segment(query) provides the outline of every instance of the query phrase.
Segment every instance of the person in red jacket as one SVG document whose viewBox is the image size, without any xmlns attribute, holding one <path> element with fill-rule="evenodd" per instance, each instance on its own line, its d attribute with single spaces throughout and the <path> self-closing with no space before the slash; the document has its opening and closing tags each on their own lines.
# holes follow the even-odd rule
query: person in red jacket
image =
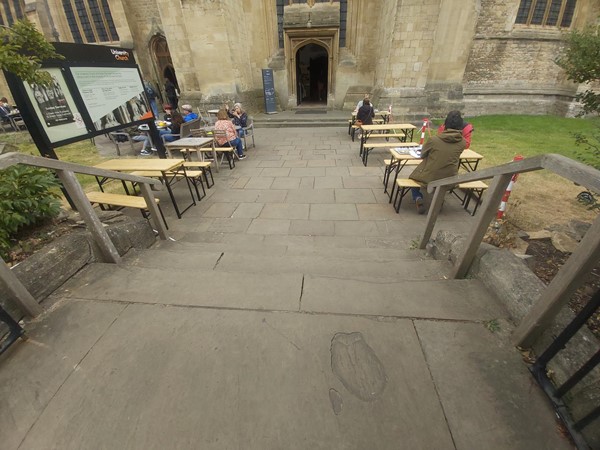
<svg viewBox="0 0 600 450">
<path fill-rule="evenodd" d="M 466 142 L 466 149 L 470 148 L 471 140 L 472 133 L 474 129 L 473 125 L 467 122 L 463 121 L 463 124 L 461 129 L 462 131 L 462 135 Z M 440 134 L 446 129 L 446 125 L 444 122 L 438 129 L 438 134 Z"/>
</svg>

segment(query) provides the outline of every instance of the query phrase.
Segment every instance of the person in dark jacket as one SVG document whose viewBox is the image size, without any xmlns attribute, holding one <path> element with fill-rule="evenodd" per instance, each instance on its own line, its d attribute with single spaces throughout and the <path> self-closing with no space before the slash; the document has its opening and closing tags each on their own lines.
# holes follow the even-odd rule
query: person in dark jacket
<svg viewBox="0 0 600 450">
<path fill-rule="evenodd" d="M 175 85 L 172 81 L 167 78 L 165 78 L 165 92 L 168 102 L 173 108 L 175 110 L 177 109 L 178 105 L 178 94 L 177 89 Z"/>
<path fill-rule="evenodd" d="M 462 135 L 463 121 L 460 111 L 449 111 L 444 124 L 444 131 L 437 135 L 432 137 L 425 143 L 421 152 L 422 161 L 411 174 L 409 178 L 426 185 L 428 183 L 440 179 L 453 176 L 458 173 L 460 155 L 466 147 L 466 142 Z M 425 214 L 425 209 L 423 199 L 423 195 L 419 188 L 412 188 L 412 196 L 417 208 L 418 214 Z"/>
<path fill-rule="evenodd" d="M 364 125 L 370 125 L 373 123 L 372 120 L 375 116 L 374 110 L 368 98 L 363 99 L 363 105 L 359 109 L 356 116 L 357 121 Z"/>
</svg>

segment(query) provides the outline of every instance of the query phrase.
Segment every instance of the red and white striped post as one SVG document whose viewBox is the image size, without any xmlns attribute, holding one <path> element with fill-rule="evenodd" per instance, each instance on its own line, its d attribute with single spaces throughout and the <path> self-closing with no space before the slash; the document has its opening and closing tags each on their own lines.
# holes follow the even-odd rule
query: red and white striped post
<svg viewBox="0 0 600 450">
<path fill-rule="evenodd" d="M 498 220 L 502 219 L 512 190 L 516 182 L 518 177 L 517 173 L 513 174 L 504 194 L 502 198 L 500 206 L 498 210 L 496 219 Z M 518 161 L 523 160 L 523 156 L 517 154 L 513 159 L 513 161 Z"/>
<path fill-rule="evenodd" d="M 425 130 L 427 129 L 428 125 L 428 119 L 426 118 L 423 119 L 423 124 L 421 130 L 421 135 L 419 145 L 422 147 L 424 143 L 425 137 Z"/>
</svg>

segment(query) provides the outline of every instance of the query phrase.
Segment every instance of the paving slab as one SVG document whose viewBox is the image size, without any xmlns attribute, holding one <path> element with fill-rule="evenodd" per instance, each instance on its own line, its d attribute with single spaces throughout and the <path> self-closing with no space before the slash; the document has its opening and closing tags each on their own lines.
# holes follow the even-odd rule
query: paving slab
<svg viewBox="0 0 600 450">
<path fill-rule="evenodd" d="M 250 450 L 359 448 L 380 449 L 398 448 L 399 442 L 406 448 L 452 448 L 452 440 L 411 321 L 378 322 L 362 318 L 170 308 L 147 305 L 130 305 L 111 326 L 62 386 L 26 436 L 22 449 L 129 448 L 134 449 L 195 448 L 209 449 L 242 448 Z"/>
<path fill-rule="evenodd" d="M 559 431 L 552 408 L 522 362 L 519 353 L 503 338 L 492 333 L 481 325 L 420 321 L 416 321 L 415 325 L 451 430 L 456 449 L 492 448 L 497 449 L 569 449 L 573 448 Z"/>
<path fill-rule="evenodd" d="M 328 275 L 346 279 L 353 278 L 353 279 L 378 278 L 370 281 L 383 283 L 389 281 L 425 279 L 431 280 L 442 279 L 448 276 L 450 272 L 450 267 L 447 261 L 433 260 L 423 260 L 418 263 L 418 270 L 414 270 L 415 261 L 398 260 L 394 259 L 374 261 L 366 263 L 356 262 L 352 263 L 344 258 L 314 255 L 289 255 L 279 256 L 224 253 L 215 267 L 215 271 L 241 272 L 268 274 L 287 273 Z"/>
<path fill-rule="evenodd" d="M 443 320 L 465 320 L 480 321 L 507 318 L 508 314 L 477 280 L 419 280 L 415 274 L 404 274 L 405 279 L 398 281 L 389 280 L 385 282 L 378 282 L 374 278 L 365 280 L 307 275 L 304 280 L 302 300 L 302 310 L 314 312 L 331 313 L 360 314 L 375 316 L 413 317 Z M 413 267 L 427 267 L 427 262 L 413 263 Z"/>
<path fill-rule="evenodd" d="M 90 264 L 77 277 L 64 284 L 57 294 L 61 296 L 103 301 L 211 307 L 222 308 L 284 310 L 297 310 L 302 286 L 302 274 L 283 273 L 275 274 L 232 272 L 175 267 L 171 269 L 102 264 Z M 168 290 L 163 288 L 169 286 Z"/>
<path fill-rule="evenodd" d="M 20 446 L 30 429 L 52 401 L 55 395 L 69 377 L 79 369 L 79 365 L 92 347 L 102 336 L 127 306 L 123 304 L 80 302 L 62 302 L 37 320 L 27 324 L 28 341 L 18 341 L 5 353 L 0 358 L 0 420 L 2 433 L 2 448 L 7 450 L 32 447 Z M 38 446 L 38 448 L 51 448 L 48 444 Z"/>
</svg>

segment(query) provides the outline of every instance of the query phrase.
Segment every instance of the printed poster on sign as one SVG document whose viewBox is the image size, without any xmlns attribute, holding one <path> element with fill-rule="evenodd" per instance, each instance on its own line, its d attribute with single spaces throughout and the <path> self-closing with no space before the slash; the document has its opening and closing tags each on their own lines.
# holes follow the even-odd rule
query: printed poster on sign
<svg viewBox="0 0 600 450">
<path fill-rule="evenodd" d="M 144 87 L 137 68 L 103 67 L 71 67 L 71 72 L 96 130 L 102 130 L 126 125 L 132 122 L 139 120 L 151 110 L 144 92 Z"/>
<path fill-rule="evenodd" d="M 57 68 L 47 68 L 46 70 L 50 75 L 52 80 L 50 84 L 46 85 L 31 83 L 24 83 L 25 90 L 38 117 L 39 117 L 43 127 L 51 142 L 56 142 L 78 136 L 85 135 L 87 131 L 80 114 L 76 106 L 66 83 L 61 69 Z"/>
</svg>

